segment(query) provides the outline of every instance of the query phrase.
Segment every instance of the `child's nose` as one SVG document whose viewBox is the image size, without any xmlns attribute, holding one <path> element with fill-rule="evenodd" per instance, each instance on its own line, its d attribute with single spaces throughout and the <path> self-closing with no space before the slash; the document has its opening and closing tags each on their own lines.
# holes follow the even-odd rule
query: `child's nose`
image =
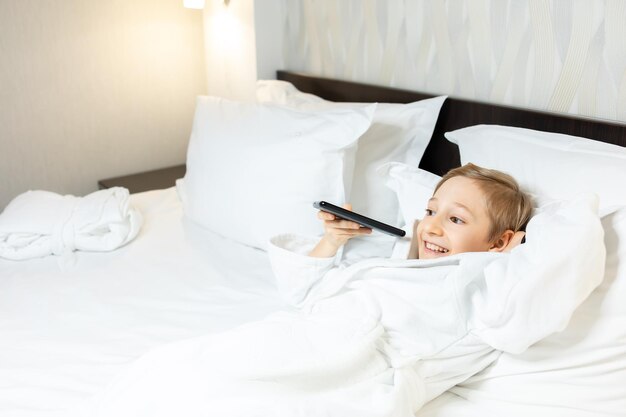
<svg viewBox="0 0 626 417">
<path fill-rule="evenodd" d="M 425 223 L 424 224 L 423 226 L 426 233 L 434 235 L 441 235 L 442 233 L 442 229 L 439 218 L 435 215 L 436 216 L 429 216 L 425 218 L 421 221 Z"/>
</svg>

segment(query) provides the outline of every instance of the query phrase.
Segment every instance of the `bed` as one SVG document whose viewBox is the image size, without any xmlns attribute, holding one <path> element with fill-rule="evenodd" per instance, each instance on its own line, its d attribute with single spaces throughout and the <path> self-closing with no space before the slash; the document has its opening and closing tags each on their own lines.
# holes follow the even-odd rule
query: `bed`
<svg viewBox="0 0 626 417">
<path fill-rule="evenodd" d="M 131 195 L 130 201 L 143 215 L 143 226 L 138 236 L 130 243 L 111 252 L 76 252 L 71 258 L 52 256 L 16 262 L 0 258 L 0 416 L 63 416 L 77 404 L 103 388 L 138 357 L 156 347 L 174 341 L 228 329 L 289 307 L 278 295 L 264 245 L 267 235 L 297 228 L 308 234 L 320 233 L 316 226 L 292 212 L 279 213 L 283 230 L 277 230 L 274 222 L 264 220 L 285 205 L 282 194 L 289 194 L 302 207 L 310 193 L 318 192 L 330 200 L 347 192 L 315 180 L 301 190 L 297 183 L 307 179 L 276 165 L 283 157 L 276 143 L 268 144 L 276 160 L 260 158 L 264 151 L 254 144 L 243 152 L 237 143 L 209 149 L 190 145 L 187 171 L 202 168 L 202 178 L 187 176 L 177 187 Z M 513 108 L 313 76 L 280 70 L 277 79 L 296 87 L 297 93 L 281 84 L 279 98 L 265 96 L 264 101 L 306 100 L 298 111 L 303 114 L 309 105 L 317 106 L 322 99 L 336 102 L 429 103 L 411 111 L 427 112 L 430 117 L 418 119 L 430 126 L 415 134 L 423 136 L 420 149 L 407 146 L 403 153 L 416 152 L 402 161 L 439 176 L 462 162 L 463 152 L 443 134 L 476 125 L 498 125 L 582 137 L 611 144 L 618 162 L 601 160 L 598 167 L 574 166 L 567 160 L 562 167 L 548 152 L 549 163 L 534 151 L 518 150 L 514 157 L 524 162 L 518 168 L 537 167 L 541 191 L 548 193 L 578 186 L 607 194 L 611 204 L 606 209 L 607 277 L 575 314 L 567 328 L 518 355 L 502 355 L 494 364 L 433 400 L 416 414 L 420 417 L 461 417 L 497 415 L 594 416 L 626 416 L 626 310 L 622 307 L 626 294 L 626 216 L 623 206 L 625 172 L 626 125 Z M 289 191 L 260 189 L 244 171 L 256 163 L 268 173 L 264 181 L 290 176 Z M 336 128 L 356 140 L 367 128 L 362 120 L 376 110 L 364 104 Z M 358 241 L 342 255 L 363 257 L 381 251 L 393 252 L 393 241 L 381 236 L 366 244 Z M 294 167 L 325 172 L 338 166 L 308 166 L 311 152 L 329 153 L 328 148 L 301 151 L 286 149 Z M 392 207 L 376 205 L 374 217 L 395 221 L 401 207 L 397 204 Z M 272 201 L 252 215 L 245 211 L 245 201 Z M 549 149 L 556 154 L 573 151 L 571 144 L 558 142 Z M 231 197 L 233 185 L 245 183 L 245 193 Z M 239 155 L 236 169 L 222 155 Z M 345 120 L 345 108 L 339 106 L 332 115 Z M 609 177 L 597 178 L 595 169 L 608 169 Z M 585 162 L 585 144 L 574 162 Z M 188 201 L 199 190 L 204 190 L 201 200 Z M 194 134 L 211 127 L 194 124 Z M 371 191 L 360 196 L 361 201 L 372 201 Z M 223 196 L 229 204 L 220 207 L 217 196 Z M 352 190 L 362 190 L 363 184 L 351 183 Z M 216 215 L 209 219 L 201 213 L 213 210 Z M 228 223 L 231 218 L 244 219 L 242 224 Z M 331 171 L 335 178 L 345 174 L 344 170 Z M 479 143 L 479 157 L 499 158 L 498 154 L 482 156 Z M 595 179 L 577 181 L 576 174 Z M 219 117 L 223 120 L 235 116 L 227 112 Z M 553 139 L 538 134 L 537 141 Z M 312 209 L 303 216 L 315 217 Z M 303 129 L 293 135 L 308 135 Z M 502 133 L 478 131 L 482 135 Z"/>
</svg>

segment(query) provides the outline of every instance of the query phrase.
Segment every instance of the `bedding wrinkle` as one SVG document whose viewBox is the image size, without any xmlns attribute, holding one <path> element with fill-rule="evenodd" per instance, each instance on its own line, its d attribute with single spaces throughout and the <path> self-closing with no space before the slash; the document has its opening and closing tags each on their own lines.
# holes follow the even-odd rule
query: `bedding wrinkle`
<svg viewBox="0 0 626 417">
<path fill-rule="evenodd" d="M 75 232 L 73 226 L 70 222 L 76 208 L 77 200 L 74 196 L 63 196 L 62 198 L 68 207 L 65 210 L 65 218 L 61 217 L 58 221 L 55 222 L 51 236 L 51 251 L 53 255 L 61 255 L 66 252 L 72 252 L 75 250 L 74 237 Z"/>
</svg>

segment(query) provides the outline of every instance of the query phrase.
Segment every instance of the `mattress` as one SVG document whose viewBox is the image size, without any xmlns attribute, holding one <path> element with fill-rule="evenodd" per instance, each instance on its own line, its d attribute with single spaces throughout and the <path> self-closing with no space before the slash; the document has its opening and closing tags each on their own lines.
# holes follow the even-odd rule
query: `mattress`
<svg viewBox="0 0 626 417">
<path fill-rule="evenodd" d="M 273 310 L 289 308 L 278 298 L 266 253 L 219 236 L 186 220 L 175 188 L 131 195 L 131 203 L 143 213 L 144 223 L 138 238 L 126 246 L 109 253 L 76 252 L 69 257 L 47 257 L 26 262 L 0 261 L 0 416 L 63 416 L 66 411 L 101 389 L 139 356 L 155 347 L 172 341 L 226 329 L 251 320 L 261 318 Z"/>
</svg>

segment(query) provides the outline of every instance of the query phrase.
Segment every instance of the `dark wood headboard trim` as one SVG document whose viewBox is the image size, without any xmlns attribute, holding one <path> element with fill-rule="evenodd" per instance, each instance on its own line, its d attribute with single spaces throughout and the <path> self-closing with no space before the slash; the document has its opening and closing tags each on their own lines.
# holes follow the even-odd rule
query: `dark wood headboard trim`
<svg viewBox="0 0 626 417">
<path fill-rule="evenodd" d="M 444 136 L 444 132 L 479 124 L 495 124 L 512 126 L 579 136 L 626 147 L 626 125 L 611 121 L 578 117 L 491 104 L 449 97 L 443 105 L 433 136 L 421 162 L 420 167 L 434 173 L 441 175 L 453 167 L 461 165 L 457 146 L 447 141 Z M 277 79 L 291 82 L 301 91 L 314 94 L 331 101 L 407 103 L 432 97 L 435 95 L 393 88 L 377 86 L 354 82 L 324 78 L 301 73 L 286 71 L 277 71 Z"/>
</svg>

